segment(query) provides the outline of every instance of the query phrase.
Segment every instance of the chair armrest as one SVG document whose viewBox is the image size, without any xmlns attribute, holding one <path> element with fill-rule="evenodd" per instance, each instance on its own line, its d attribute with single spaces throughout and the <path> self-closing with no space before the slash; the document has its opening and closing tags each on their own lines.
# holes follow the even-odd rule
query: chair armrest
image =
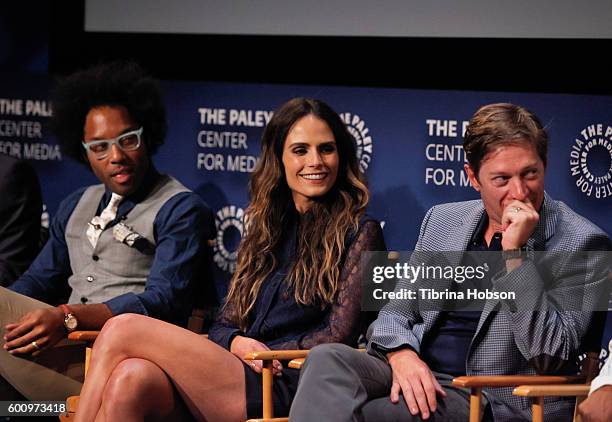
<svg viewBox="0 0 612 422">
<path fill-rule="evenodd" d="M 281 418 L 267 418 L 253 419 L 249 419 L 245 422 L 288 422 L 288 417 L 283 417 Z"/>
<path fill-rule="evenodd" d="M 258 351 L 250 352 L 242 358 L 246 360 L 283 360 L 304 359 L 308 356 L 309 350 L 307 349 L 302 349 L 300 350 L 274 350 Z M 366 352 L 366 349 L 355 349 L 361 352 Z"/>
<path fill-rule="evenodd" d="M 305 358 L 309 351 L 307 350 L 271 350 L 267 351 L 259 351 L 251 352 L 244 356 L 244 360 L 290 360 L 300 358 Z"/>
<path fill-rule="evenodd" d="M 250 422 L 286 422 L 288 418 L 274 419 L 272 392 L 273 376 L 272 360 L 290 360 L 298 358 L 304 358 L 308 355 L 308 350 L 267 350 L 265 351 L 256 351 L 248 353 L 244 358 L 246 360 L 263 360 L 264 364 L 262 370 L 262 395 L 263 419 L 258 419 L 250 420 Z"/>
<path fill-rule="evenodd" d="M 568 384 L 564 385 L 520 385 L 513 390 L 513 394 L 516 395 L 526 397 L 537 397 L 560 396 L 586 396 L 589 392 L 590 386 L 585 384 Z"/>
<path fill-rule="evenodd" d="M 534 385 L 549 384 L 563 384 L 584 382 L 585 377 L 581 376 L 541 376 L 519 375 L 493 375 L 491 376 L 463 376 L 453 379 L 453 385 L 461 387 L 471 388 L 476 387 L 511 387 L 526 384 Z"/>
<path fill-rule="evenodd" d="M 99 335 L 100 331 L 75 331 L 67 335 L 69 340 L 78 341 L 94 341 L 97 337 Z"/>
<path fill-rule="evenodd" d="M 294 369 L 301 369 L 305 361 L 305 358 L 296 358 L 298 359 L 293 359 L 288 363 L 288 367 Z"/>
</svg>

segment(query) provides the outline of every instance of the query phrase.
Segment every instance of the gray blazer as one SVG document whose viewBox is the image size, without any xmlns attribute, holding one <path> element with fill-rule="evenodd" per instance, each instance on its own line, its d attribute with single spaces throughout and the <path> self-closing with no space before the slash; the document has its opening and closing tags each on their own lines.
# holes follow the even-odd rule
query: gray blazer
<svg viewBox="0 0 612 422">
<path fill-rule="evenodd" d="M 544 285 L 549 294 L 568 295 L 568 281 L 577 271 L 605 266 L 603 262 L 576 262 L 569 260 L 551 264 L 552 280 L 542 278 L 533 262 L 529 260 L 512 272 L 498 275 L 492 279 L 493 286 L 512 285 L 512 289 L 529 291 L 530 295 L 520 295 L 517 291 L 517 301 L 524 296 L 538 305 L 538 309 L 545 312 L 510 312 L 501 300 L 486 301 L 467 357 L 466 370 L 467 375 L 491 375 L 536 374 L 536 367 L 540 373 L 550 369 L 537 363 L 548 359 L 546 355 L 568 362 L 575 362 L 583 338 L 592 320 L 592 312 L 559 311 L 548 301 L 544 300 Z M 565 252 L 610 250 L 610 239 L 604 232 L 588 220 L 572 211 L 568 206 L 545 195 L 539 222 L 526 246 L 532 251 L 552 251 Z M 464 251 L 485 211 L 481 200 L 438 205 L 431 208 L 423 220 L 415 251 Z M 418 311 L 406 309 L 406 304 L 400 300 L 390 302 L 381 310 L 377 319 L 370 328 L 369 349 L 374 345 L 386 350 L 409 346 L 419 353 L 422 339 L 432 328 L 441 312 L 435 311 Z M 485 393 L 491 404 L 496 420 L 531 419 L 530 403 L 527 399 L 511 395 L 511 388 L 486 389 Z M 572 413 L 573 398 L 552 398 L 547 400 L 546 411 L 551 420 L 566 418 Z M 601 286 L 610 281 L 599 274 L 580 287 L 586 292 L 584 300 L 596 300 Z M 397 289 L 410 287 L 399 280 Z M 596 254 L 600 257 L 608 254 Z"/>
</svg>

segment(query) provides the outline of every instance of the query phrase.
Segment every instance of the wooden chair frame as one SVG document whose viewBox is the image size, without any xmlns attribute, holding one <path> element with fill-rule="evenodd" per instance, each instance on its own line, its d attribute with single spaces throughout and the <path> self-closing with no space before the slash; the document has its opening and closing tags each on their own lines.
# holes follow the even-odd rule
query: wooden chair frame
<svg viewBox="0 0 612 422">
<path fill-rule="evenodd" d="M 532 398 L 533 421 L 543 422 L 543 414 L 544 396 L 559 396 L 580 395 L 585 389 L 584 385 L 578 385 L 585 383 L 589 384 L 599 370 L 598 352 L 588 352 L 582 363 L 581 375 L 575 376 L 535 376 L 525 375 L 507 376 L 503 375 L 497 376 L 463 376 L 453 379 L 453 385 L 470 389 L 470 409 L 469 422 L 480 422 L 482 415 L 482 389 L 486 387 L 515 387 L 513 394 Z M 568 394 L 575 391 L 580 394 Z M 537 414 L 540 419 L 535 419 Z M 546 390 L 547 394 L 543 394 Z"/>
<path fill-rule="evenodd" d="M 76 331 L 68 334 L 68 339 L 74 341 L 83 341 L 87 343 L 85 354 L 85 359 L 84 372 L 86 377 L 88 371 L 92 347 L 95 340 L 99 334 L 99 331 Z M 79 400 L 79 396 L 69 396 L 66 401 L 67 412 L 64 414 L 59 416 L 60 421 L 65 422 L 70 422 L 74 419 Z"/>
<path fill-rule="evenodd" d="M 250 419 L 246 422 L 288 422 L 288 417 L 274 418 L 272 391 L 273 379 L 273 360 L 289 361 L 289 367 L 299 369 L 303 361 L 308 354 L 308 350 L 279 350 L 277 351 L 265 351 L 251 352 L 244 357 L 245 360 L 263 360 L 262 378 L 263 388 L 262 387 L 263 399 L 262 418 L 258 419 Z"/>
<path fill-rule="evenodd" d="M 515 376 L 510 375 L 506 376 L 464 376 L 458 377 L 453 380 L 453 385 L 465 388 L 470 388 L 470 407 L 469 422 L 481 422 L 483 410 L 482 403 L 482 389 L 486 387 L 515 387 L 519 385 L 526 384 L 537 385 L 577 383 L 584 382 L 585 377 L 579 376 L 541 376 L 517 375 Z"/>
<path fill-rule="evenodd" d="M 523 375 L 463 376 L 453 379 L 453 385 L 470 389 L 470 407 L 469 422 L 480 422 L 482 417 L 482 389 L 488 387 L 515 387 L 512 394 L 532 398 L 533 422 L 544 422 L 544 397 L 557 396 L 578 396 L 576 408 L 588 393 L 590 386 L 584 382 L 589 383 L 598 371 L 598 354 L 594 352 L 589 352 L 583 364 L 582 375 L 576 376 L 537 376 Z M 288 422 L 288 417 L 275 418 L 274 414 L 272 394 L 273 376 L 273 360 L 289 361 L 290 368 L 300 369 L 309 351 L 305 350 L 252 351 L 243 358 L 247 360 L 263 360 L 262 373 L 263 393 L 262 408 L 262 418 L 246 420 L 249 422 Z M 69 334 L 68 339 L 75 341 L 84 341 L 89 343 L 86 348 L 85 365 L 85 375 L 88 370 L 92 346 L 100 331 L 77 331 Z M 60 417 L 60 421 L 67 422 L 72 421 L 78 405 L 79 396 L 67 397 L 67 407 L 68 413 Z M 575 410 L 574 422 L 581 422 Z"/>
<path fill-rule="evenodd" d="M 581 422 L 581 418 L 577 412 L 579 404 L 584 400 L 588 394 L 591 386 L 587 384 L 573 384 L 569 385 L 520 385 L 513 390 L 513 394 L 524 397 L 530 397 L 532 400 L 532 422 L 544 422 L 544 398 L 555 396 L 573 396 L 577 397 L 573 421 L 576 422 Z"/>
</svg>

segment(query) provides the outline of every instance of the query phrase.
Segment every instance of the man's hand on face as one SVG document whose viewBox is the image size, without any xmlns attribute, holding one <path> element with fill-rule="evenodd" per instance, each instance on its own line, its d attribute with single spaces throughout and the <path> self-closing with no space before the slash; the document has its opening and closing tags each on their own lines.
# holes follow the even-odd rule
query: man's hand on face
<svg viewBox="0 0 612 422">
<path fill-rule="evenodd" d="M 36 354 L 39 350 L 50 347 L 65 337 L 64 320 L 64 314 L 62 310 L 58 308 L 47 308 L 43 309 L 38 309 L 27 313 L 18 321 L 5 326 L 5 333 L 3 338 L 5 343 L 3 348 L 12 354 Z"/>
<path fill-rule="evenodd" d="M 411 349 L 403 349 L 395 352 L 388 353 L 387 357 L 393 373 L 393 381 L 390 394 L 391 401 L 396 405 L 399 401 L 399 394 L 402 393 L 408 409 L 412 415 L 416 415 L 420 413 L 423 419 L 428 419 L 431 413 L 435 412 L 437 404 L 436 399 L 436 393 L 446 398 L 446 393 L 440 385 L 425 362 L 420 359 L 416 352 Z"/>
<path fill-rule="evenodd" d="M 503 250 L 517 249 L 524 246 L 534 231 L 539 219 L 539 215 L 530 201 L 524 201 L 513 200 L 504 208 L 502 218 L 502 246 Z"/>
</svg>

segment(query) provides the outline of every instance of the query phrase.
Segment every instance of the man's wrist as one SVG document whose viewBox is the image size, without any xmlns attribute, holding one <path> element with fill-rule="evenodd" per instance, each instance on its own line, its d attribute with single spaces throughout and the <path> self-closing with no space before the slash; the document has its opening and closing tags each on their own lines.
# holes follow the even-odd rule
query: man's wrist
<svg viewBox="0 0 612 422">
<path fill-rule="evenodd" d="M 399 354 L 413 354 L 418 357 L 418 353 L 411 347 L 407 345 L 405 345 L 401 347 L 390 351 L 386 353 L 386 356 L 389 361 L 393 356 L 395 356 Z"/>
<path fill-rule="evenodd" d="M 514 248 L 506 248 L 502 250 L 502 258 L 505 263 L 506 268 L 506 272 L 510 272 L 519 267 L 523 264 L 524 260 L 528 259 L 528 248 L 525 246 Z"/>
<path fill-rule="evenodd" d="M 386 347 L 374 342 L 371 342 L 370 345 L 371 349 L 375 350 L 380 356 L 384 356 L 385 357 L 389 355 L 391 353 L 403 350 L 407 348 L 409 348 L 413 350 L 412 347 L 407 344 L 402 344 L 402 345 L 390 348 Z"/>
<path fill-rule="evenodd" d="M 78 326 L 78 321 L 75 314 L 70 307 L 66 304 L 61 304 L 57 307 L 64 313 L 64 319 L 63 323 L 67 334 L 76 330 Z"/>
<path fill-rule="evenodd" d="M 514 259 L 523 259 L 527 257 L 528 248 L 526 246 L 522 246 L 520 247 L 503 249 L 502 252 L 502 258 L 507 261 L 507 260 Z"/>
</svg>

